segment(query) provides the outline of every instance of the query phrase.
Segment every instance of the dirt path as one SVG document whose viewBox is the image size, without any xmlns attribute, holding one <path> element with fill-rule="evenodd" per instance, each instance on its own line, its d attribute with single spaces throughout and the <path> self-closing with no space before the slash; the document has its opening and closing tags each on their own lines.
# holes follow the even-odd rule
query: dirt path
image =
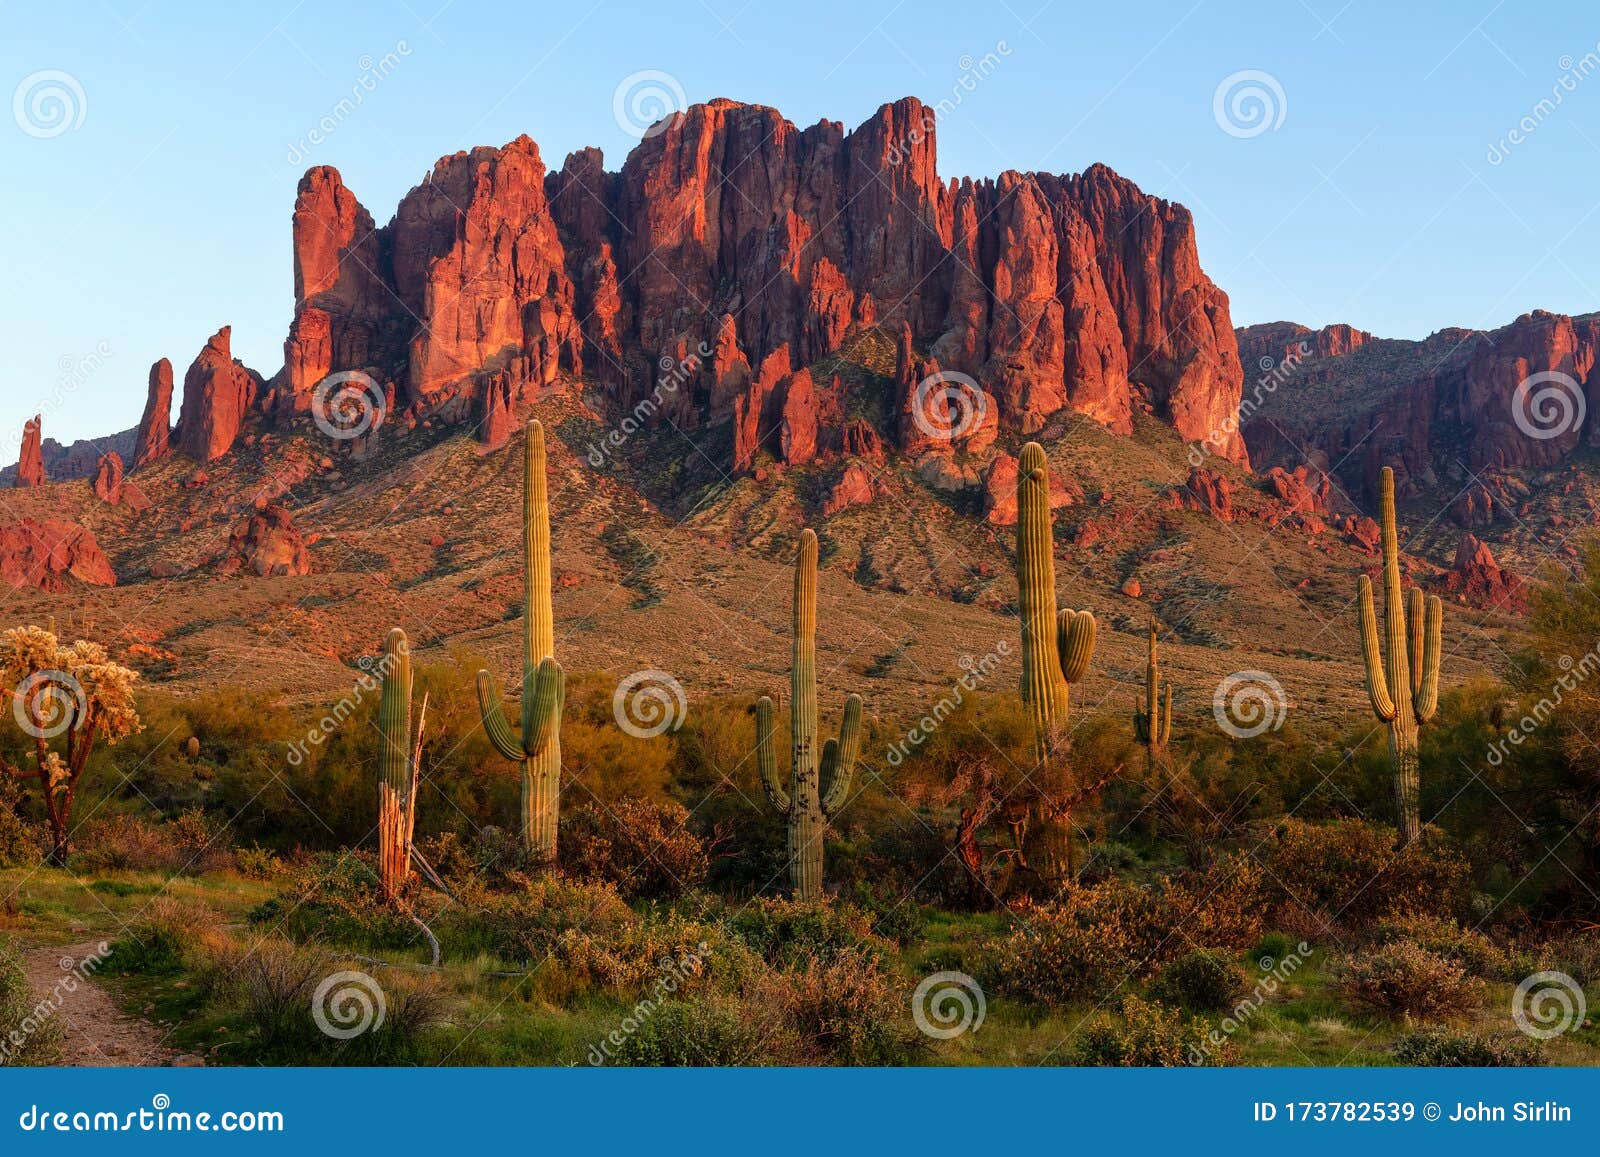
<svg viewBox="0 0 1600 1157">
<path fill-rule="evenodd" d="M 25 971 L 37 998 L 57 1010 L 52 1014 L 62 1029 L 62 1064 L 69 1066 L 164 1066 L 172 1064 L 178 1054 L 162 1044 L 163 1031 L 150 1023 L 124 1014 L 102 988 L 90 978 L 100 942 L 32 949 L 23 956 Z"/>
</svg>

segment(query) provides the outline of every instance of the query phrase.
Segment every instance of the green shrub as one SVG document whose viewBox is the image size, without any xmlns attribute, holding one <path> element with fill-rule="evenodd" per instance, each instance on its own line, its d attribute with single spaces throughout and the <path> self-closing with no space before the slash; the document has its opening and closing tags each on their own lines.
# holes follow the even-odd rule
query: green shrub
<svg viewBox="0 0 1600 1157">
<path fill-rule="evenodd" d="M 38 828 L 25 820 L 20 810 L 23 804 L 20 791 L 10 776 L 2 776 L 0 780 L 0 868 L 31 867 L 39 863 L 42 858 L 43 834 Z"/>
<path fill-rule="evenodd" d="M 1307 916 L 1364 928 L 1378 921 L 1411 914 L 1451 917 L 1466 911 L 1470 898 L 1470 876 L 1468 863 L 1438 834 L 1430 831 L 1404 851 L 1395 851 L 1393 829 L 1355 819 L 1317 825 L 1288 818 L 1278 830 L 1264 857 L 1267 874 L 1264 897 L 1274 912 L 1287 920 L 1304 920 Z"/>
<path fill-rule="evenodd" d="M 1159 900 L 1151 891 L 1125 882 L 1111 881 L 1104 884 L 1073 890 L 1056 903 L 1031 909 L 1019 918 L 1008 936 L 989 946 L 988 957 L 1002 964 L 990 979 L 999 989 L 1047 1005 L 1109 995 L 1128 978 L 1143 974 L 1158 962 L 1170 937 Z"/>
<path fill-rule="evenodd" d="M 1088 1066 L 1148 1067 L 1174 1067 L 1197 1064 L 1221 1064 L 1228 1045 L 1207 1044 L 1209 1026 L 1199 1018 L 1185 1019 L 1178 1010 L 1167 1008 L 1158 1001 L 1145 1001 L 1131 994 L 1121 1002 L 1120 1015 L 1099 1014 L 1079 1030 L 1072 1048 L 1075 1063 Z"/>
<path fill-rule="evenodd" d="M 830 961 L 845 953 L 860 953 L 880 961 L 889 947 L 873 934 L 873 918 L 866 911 L 844 903 L 809 903 L 786 899 L 756 898 L 740 909 L 727 921 L 734 935 L 773 966 L 781 968 L 803 967 L 812 959 Z"/>
<path fill-rule="evenodd" d="M 892 1066 L 913 1063 L 925 1050 L 929 1042 L 916 1028 L 909 1009 L 908 995 L 899 991 L 871 953 L 846 947 L 827 959 L 812 957 L 802 970 L 766 973 L 752 988 L 755 1022 L 787 1025 L 797 1036 L 799 1052 L 786 1063 Z"/>
<path fill-rule="evenodd" d="M 1516 979 L 1519 975 L 1510 954 L 1478 931 L 1461 927 L 1454 920 L 1429 916 L 1407 916 L 1382 924 L 1375 930 L 1379 942 L 1385 945 L 1407 940 L 1439 957 L 1459 963 L 1469 974 L 1489 980 L 1504 981 Z"/>
<path fill-rule="evenodd" d="M 1258 967 L 1266 971 L 1275 967 L 1291 954 L 1297 951 L 1297 942 L 1285 932 L 1272 931 L 1262 936 L 1251 953 L 1251 960 Z"/>
<path fill-rule="evenodd" d="M 585 804 L 562 816 L 560 850 L 563 868 L 573 876 L 612 883 L 624 898 L 668 899 L 680 896 L 704 883 L 711 861 L 704 842 L 686 827 L 691 815 L 681 804 L 622 798 L 605 805 Z"/>
<path fill-rule="evenodd" d="M 760 1064 L 773 1049 L 771 1026 L 757 1023 L 739 999 L 723 996 L 712 996 L 686 1001 L 676 1001 L 662 1006 L 629 1033 L 623 1027 L 615 1031 L 619 1045 L 604 1041 L 590 1048 L 589 1063 L 642 1067 L 715 1067 Z"/>
<path fill-rule="evenodd" d="M 61 1027 L 48 1001 L 42 1001 L 33 993 L 22 962 L 13 945 L 0 942 L 0 1067 L 37 1067 L 60 1063 Z"/>
<path fill-rule="evenodd" d="M 1445 1029 L 1417 1031 L 1404 1037 L 1396 1044 L 1395 1055 L 1400 1064 L 1423 1067 L 1525 1067 L 1540 1066 L 1546 1063 L 1542 1043 L 1521 1037 L 1503 1036 L 1492 1037 L 1480 1034 L 1453 1034 Z"/>
<path fill-rule="evenodd" d="M 577 882 L 552 873 L 535 877 L 511 876 L 512 891 L 464 896 L 464 905 L 446 910 L 442 933 L 471 950 L 489 951 L 507 960 L 540 963 L 552 954 L 563 937 L 605 938 L 640 921 L 610 884 Z"/>
<path fill-rule="evenodd" d="M 153 901 L 114 944 L 110 960 L 113 967 L 123 972 L 153 975 L 169 975 L 178 973 L 196 963 L 198 949 L 204 939 L 219 927 L 219 919 L 215 912 L 200 904 L 184 903 L 167 896 L 160 896 Z"/>
<path fill-rule="evenodd" d="M 287 878 L 286 892 L 258 906 L 249 913 L 249 920 L 273 934 L 280 934 L 302 943 L 323 942 L 372 950 L 411 948 L 423 938 L 419 928 L 405 913 L 382 901 L 377 876 L 365 857 L 352 851 L 339 854 L 323 853 L 298 866 Z"/>
<path fill-rule="evenodd" d="M 234 866 L 233 850 L 224 830 L 212 823 L 199 808 L 190 808 L 171 821 L 158 824 L 134 815 L 116 815 L 87 822 L 73 844 L 72 867 L 89 875 L 114 870 L 140 870 L 192 875 L 228 870 Z"/>
<path fill-rule="evenodd" d="M 1468 975 L 1462 964 L 1439 956 L 1411 942 L 1398 942 L 1349 962 L 1336 975 L 1336 986 L 1349 999 L 1387 1014 L 1412 1016 L 1424 1019 L 1438 1019 L 1461 1013 L 1481 1003 L 1485 989 L 1482 982 Z"/>
<path fill-rule="evenodd" d="M 1196 1011 L 1216 1011 L 1231 1007 L 1244 992 L 1247 984 L 1244 974 L 1234 961 L 1219 952 L 1202 949 L 1185 954 L 1163 967 L 1152 988 L 1153 994 L 1166 1003 L 1184 1006 Z"/>
</svg>

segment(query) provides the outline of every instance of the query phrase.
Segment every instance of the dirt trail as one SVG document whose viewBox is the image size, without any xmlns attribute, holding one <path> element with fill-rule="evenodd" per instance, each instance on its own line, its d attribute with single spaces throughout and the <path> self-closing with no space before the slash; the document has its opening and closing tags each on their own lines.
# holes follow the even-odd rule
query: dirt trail
<svg viewBox="0 0 1600 1157">
<path fill-rule="evenodd" d="M 164 1066 L 172 1064 L 177 1054 L 162 1044 L 163 1032 L 154 1025 L 123 1013 L 103 989 L 85 975 L 84 962 L 94 960 L 101 947 L 100 942 L 32 949 L 23 956 L 24 967 L 36 997 L 56 1009 L 53 1015 L 63 1033 L 61 1064 L 69 1066 Z"/>
</svg>

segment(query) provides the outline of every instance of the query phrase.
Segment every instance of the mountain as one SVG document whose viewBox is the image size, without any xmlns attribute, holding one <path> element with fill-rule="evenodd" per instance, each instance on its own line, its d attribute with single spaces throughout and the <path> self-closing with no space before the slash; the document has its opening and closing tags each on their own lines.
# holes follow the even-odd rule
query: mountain
<svg viewBox="0 0 1600 1157">
<path fill-rule="evenodd" d="M 1097 164 L 1077 175 L 1006 173 L 990 181 L 939 176 L 932 111 L 910 98 L 885 107 L 852 132 L 828 120 L 801 130 L 769 108 L 717 99 L 657 125 L 614 172 L 589 148 L 549 173 L 530 138 L 442 158 L 381 228 L 333 168 L 315 167 L 301 180 L 291 222 L 295 307 L 282 368 L 268 376 L 232 358 L 230 327 L 220 327 L 185 371 L 173 429 L 174 373 L 165 359 L 151 368 L 142 422 L 92 474 L 5 492 L 3 519 L 30 527 L 17 542 L 69 541 L 110 561 L 80 593 L 97 630 L 149 679 L 181 691 L 231 682 L 315 702 L 350 683 L 391 624 L 403 622 L 425 655 L 511 662 L 517 647 L 520 449 L 510 434 L 532 412 L 549 428 L 560 642 L 576 671 L 663 668 L 694 690 L 747 692 L 781 683 L 786 635 L 785 563 L 803 525 L 820 530 L 823 571 L 818 647 L 881 709 L 935 702 L 976 655 L 1001 654 L 995 678 L 1015 679 L 1014 482 L 1022 441 L 1043 441 L 1053 461 L 1061 596 L 1102 616 L 1102 647 L 1080 703 L 1106 704 L 1139 685 L 1147 621 L 1164 623 L 1180 711 L 1208 719 L 1219 673 L 1270 671 L 1299 709 L 1342 714 L 1362 701 L 1350 592 L 1374 562 L 1375 529 L 1338 465 L 1335 487 L 1292 455 L 1296 437 L 1329 434 L 1284 400 L 1383 343 L 1352 331 L 1312 337 L 1288 385 L 1259 402 L 1256 366 L 1299 350 L 1306 333 L 1289 325 L 1233 331 L 1226 296 L 1201 270 L 1192 215 Z M 1408 557 L 1412 577 L 1455 594 L 1446 680 L 1495 664 L 1504 628 L 1482 550 Z M 15 617 L 49 614 L 76 576 L 57 567 L 12 598 Z M 1342 411 L 1346 391 L 1330 386 L 1323 412 Z"/>
</svg>

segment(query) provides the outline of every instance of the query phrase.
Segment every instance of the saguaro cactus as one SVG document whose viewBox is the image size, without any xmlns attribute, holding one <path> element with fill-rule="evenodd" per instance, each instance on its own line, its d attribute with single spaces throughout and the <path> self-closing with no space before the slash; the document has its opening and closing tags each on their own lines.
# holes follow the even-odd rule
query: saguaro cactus
<svg viewBox="0 0 1600 1157">
<path fill-rule="evenodd" d="M 1018 547 L 1017 556 L 1023 668 L 1021 694 L 1034 724 L 1036 797 L 1030 807 L 1027 860 L 1030 867 L 1048 881 L 1059 881 L 1071 872 L 1070 820 L 1063 799 L 1052 799 L 1049 767 L 1069 715 L 1069 686 L 1081 679 L 1092 657 L 1097 626 L 1091 611 L 1057 610 L 1047 456 L 1039 444 L 1030 442 L 1024 447 L 1019 460 L 1018 493 Z"/>
<path fill-rule="evenodd" d="M 550 866 L 556 861 L 561 761 L 560 726 L 565 690 L 564 671 L 553 655 L 553 615 L 551 594 L 550 539 L 544 435 L 540 421 L 528 422 L 525 437 L 524 542 L 525 607 L 523 684 L 520 737 L 511 730 L 499 706 L 500 696 L 490 672 L 480 670 L 476 680 L 483 723 L 491 744 L 505 757 L 522 765 L 521 838 L 531 866 Z"/>
<path fill-rule="evenodd" d="M 395 627 L 388 635 L 382 667 L 383 674 L 379 711 L 379 778 L 378 789 L 380 886 L 385 899 L 397 899 L 411 870 L 410 842 L 414 824 L 414 754 L 412 730 L 412 669 L 406 632 Z"/>
<path fill-rule="evenodd" d="M 815 660 L 817 537 L 810 529 L 803 531 L 795 569 L 791 693 L 792 768 L 787 792 L 779 779 L 773 732 L 774 703 L 765 695 L 756 704 L 757 760 L 765 792 L 777 811 L 788 818 L 788 847 L 791 879 L 795 897 L 805 901 L 817 901 L 822 895 L 823 842 L 827 821 L 836 815 L 848 798 L 855 762 L 860 750 L 862 701 L 857 693 L 847 696 L 839 737 L 825 741 L 818 756 L 816 742 L 818 729 Z M 824 778 L 829 782 L 825 795 L 821 789 Z"/>
<path fill-rule="evenodd" d="M 1409 633 L 1402 593 L 1398 558 L 1393 471 L 1386 466 L 1379 475 L 1384 578 L 1386 657 L 1380 646 L 1370 577 L 1361 575 L 1358 586 L 1365 680 L 1375 715 L 1387 725 L 1394 788 L 1399 847 L 1403 848 L 1420 836 L 1418 725 L 1430 721 L 1437 710 L 1443 606 L 1438 596 L 1427 597 L 1425 615 L 1423 592 L 1414 586 L 1409 593 Z"/>
<path fill-rule="evenodd" d="M 1147 766 L 1152 769 L 1170 739 L 1172 702 L 1172 688 L 1170 682 L 1165 684 L 1163 701 L 1159 669 L 1158 630 L 1153 619 L 1149 627 L 1145 698 L 1145 706 L 1133 712 L 1133 723 L 1136 739 L 1146 747 Z"/>
</svg>

